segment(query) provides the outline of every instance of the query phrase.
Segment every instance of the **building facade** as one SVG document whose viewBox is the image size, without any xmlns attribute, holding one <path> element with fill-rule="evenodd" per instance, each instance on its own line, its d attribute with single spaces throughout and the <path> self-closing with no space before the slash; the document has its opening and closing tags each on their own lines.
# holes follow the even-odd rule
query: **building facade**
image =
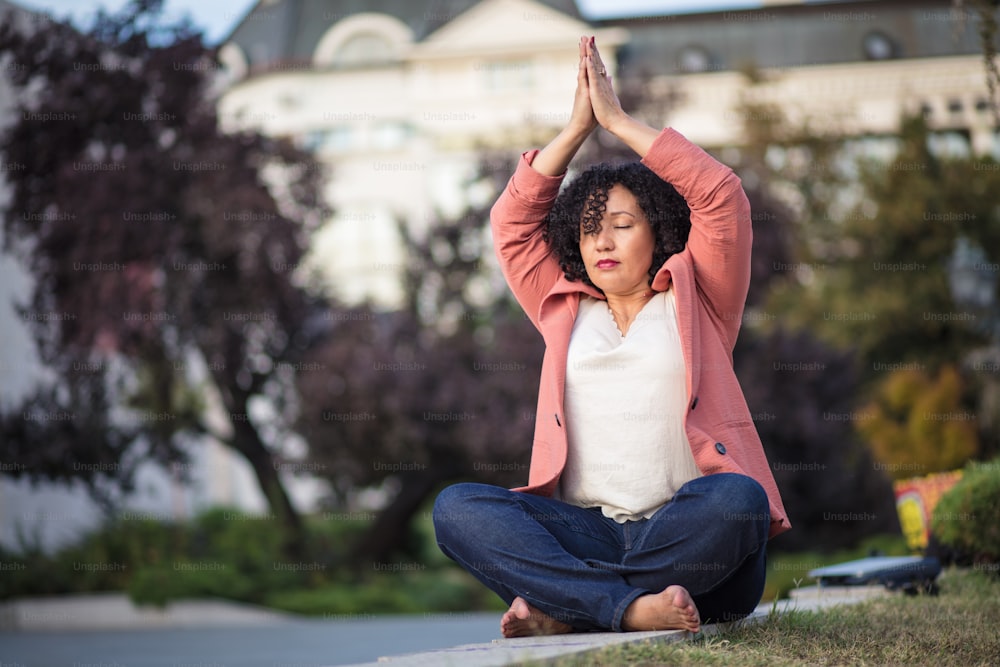
<svg viewBox="0 0 1000 667">
<path fill-rule="evenodd" d="M 540 3 L 529 0 L 488 0 L 477 2 L 366 3 L 363 13 L 343 10 L 356 2 L 259 2 L 219 51 L 230 77 L 219 103 L 220 115 L 230 127 L 247 127 L 290 138 L 315 152 L 332 170 L 328 194 L 338 213 L 315 241 L 315 256 L 336 295 L 350 302 L 369 298 L 390 306 L 397 302 L 403 256 L 396 225 L 400 219 L 417 231 L 438 213 L 457 216 L 465 205 L 464 180 L 474 175 L 478 149 L 485 146 L 529 146 L 545 140 L 568 119 L 577 68 L 576 39 L 595 30 L 580 19 L 571 2 Z M 613 49 L 624 43 L 625 31 L 611 27 L 597 31 L 599 38 Z"/>
<path fill-rule="evenodd" d="M 642 115 L 652 124 L 672 126 L 706 148 L 740 145 L 747 119 L 744 104 L 775 105 L 789 122 L 850 135 L 882 135 L 894 132 L 903 113 L 925 112 L 936 130 L 955 132 L 978 153 L 996 152 L 997 140 L 988 103 L 976 18 L 944 0 L 845 2 L 765 2 L 760 9 L 633 17 L 621 16 L 584 17 L 573 0 L 417 0 L 412 2 L 329 0 L 261 0 L 235 28 L 219 51 L 225 70 L 218 110 L 227 124 L 291 138 L 314 151 L 332 170 L 328 193 L 337 213 L 316 240 L 313 263 L 322 269 L 334 294 L 349 302 L 370 299 L 390 307 L 398 302 L 403 253 L 395 226 L 398 219 L 418 229 L 436 214 L 458 215 L 470 197 L 462 185 L 475 170 L 477 149 L 493 146 L 515 151 L 543 144 L 568 120 L 577 61 L 575 42 L 581 34 L 596 34 L 619 87 L 638 92 Z"/>
</svg>

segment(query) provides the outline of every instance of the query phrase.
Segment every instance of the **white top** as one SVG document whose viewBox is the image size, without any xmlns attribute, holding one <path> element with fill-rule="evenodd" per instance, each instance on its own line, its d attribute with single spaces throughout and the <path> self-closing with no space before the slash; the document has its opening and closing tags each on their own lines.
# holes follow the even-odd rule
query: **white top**
<svg viewBox="0 0 1000 667">
<path fill-rule="evenodd" d="M 684 483 L 701 476 L 690 449 L 683 422 L 688 402 L 684 361 L 679 336 L 673 290 L 655 294 L 634 319 L 626 336 L 622 336 L 605 301 L 584 296 L 581 300 L 568 351 L 565 391 L 566 425 L 569 444 L 568 461 L 560 482 L 560 499 L 580 507 L 601 507 L 603 514 L 619 523 L 649 517 L 668 502 Z"/>
</svg>

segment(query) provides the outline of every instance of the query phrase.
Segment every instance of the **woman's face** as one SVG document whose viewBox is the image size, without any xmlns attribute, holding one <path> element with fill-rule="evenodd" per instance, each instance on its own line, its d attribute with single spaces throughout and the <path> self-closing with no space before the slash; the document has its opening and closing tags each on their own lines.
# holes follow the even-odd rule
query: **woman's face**
<svg viewBox="0 0 1000 667">
<path fill-rule="evenodd" d="M 581 255 L 590 281 L 606 294 L 625 295 L 649 289 L 650 273 L 655 245 L 655 238 L 650 224 L 632 192 L 620 184 L 616 184 L 608 190 L 607 205 L 598 230 L 587 235 L 581 228 L 580 241 Z"/>
</svg>

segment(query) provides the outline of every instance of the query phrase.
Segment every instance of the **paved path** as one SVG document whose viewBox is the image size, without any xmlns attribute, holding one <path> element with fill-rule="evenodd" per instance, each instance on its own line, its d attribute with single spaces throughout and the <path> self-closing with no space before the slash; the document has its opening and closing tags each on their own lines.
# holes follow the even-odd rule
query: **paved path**
<svg viewBox="0 0 1000 667">
<path fill-rule="evenodd" d="M 59 631 L 0 633 L 0 665 L 26 667 L 320 667 L 376 661 L 382 655 L 425 651 L 472 642 L 487 642 L 498 635 L 500 613 L 477 614 L 456 616 L 407 616 L 379 617 L 373 620 L 296 620 L 257 625 L 94 631 Z"/>
<path fill-rule="evenodd" d="M 183 600 L 172 603 L 164 609 L 149 606 L 135 607 L 126 595 L 119 593 L 107 593 L 19 599 L 0 604 L 0 631 L 88 631 L 154 629 L 197 627 L 263 625 L 295 618 L 290 615 L 257 606 L 222 600 Z"/>
<path fill-rule="evenodd" d="M 25 599 L 0 604 L 0 667 L 83 667 L 87 665 L 125 667 L 318 667 L 373 661 L 384 655 L 425 651 L 472 642 L 486 642 L 498 636 L 500 613 L 476 613 L 393 616 L 353 615 L 305 618 L 220 600 L 195 600 L 172 603 L 166 610 L 133 607 L 123 594 L 104 594 Z"/>
</svg>

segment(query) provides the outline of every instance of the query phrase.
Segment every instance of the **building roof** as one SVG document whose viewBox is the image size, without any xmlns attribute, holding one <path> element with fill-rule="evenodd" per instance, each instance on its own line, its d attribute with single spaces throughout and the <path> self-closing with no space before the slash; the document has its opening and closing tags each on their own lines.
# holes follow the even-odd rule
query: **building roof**
<svg viewBox="0 0 1000 667">
<path fill-rule="evenodd" d="M 337 0 L 260 0 L 223 42 L 233 42 L 243 50 L 252 69 L 266 68 L 273 63 L 309 62 L 322 36 L 339 20 L 363 13 L 375 13 L 394 17 L 410 28 L 417 43 L 482 0 Z M 534 0 L 537 2 L 582 20 L 574 0 Z"/>
<path fill-rule="evenodd" d="M 628 30 L 631 40 L 619 53 L 619 63 L 630 70 L 641 70 L 644 75 L 667 75 L 691 72 L 736 70 L 748 67 L 779 68 L 903 58 L 924 58 L 981 53 L 982 47 L 977 33 L 978 21 L 968 10 L 957 10 L 951 0 L 856 0 L 836 3 L 826 2 L 765 4 L 759 8 L 639 17 L 604 18 L 590 22 L 598 26 L 619 26 Z"/>
<path fill-rule="evenodd" d="M 791 67 L 899 58 L 918 58 L 981 53 L 977 19 L 970 11 L 956 9 L 952 0 L 861 0 L 800 2 L 765 0 L 760 8 L 677 13 L 667 9 L 658 15 L 585 19 L 574 0 L 532 0 L 596 27 L 621 27 L 627 29 L 631 38 L 618 52 L 619 63 L 626 71 L 647 76 L 741 69 L 747 67 Z M 379 14 L 392 17 L 408 28 L 413 42 L 421 43 L 434 32 L 483 0 L 260 0 L 224 41 L 238 46 L 251 71 L 266 71 L 292 65 L 309 66 L 324 35 L 339 21 L 361 14 Z"/>
</svg>

